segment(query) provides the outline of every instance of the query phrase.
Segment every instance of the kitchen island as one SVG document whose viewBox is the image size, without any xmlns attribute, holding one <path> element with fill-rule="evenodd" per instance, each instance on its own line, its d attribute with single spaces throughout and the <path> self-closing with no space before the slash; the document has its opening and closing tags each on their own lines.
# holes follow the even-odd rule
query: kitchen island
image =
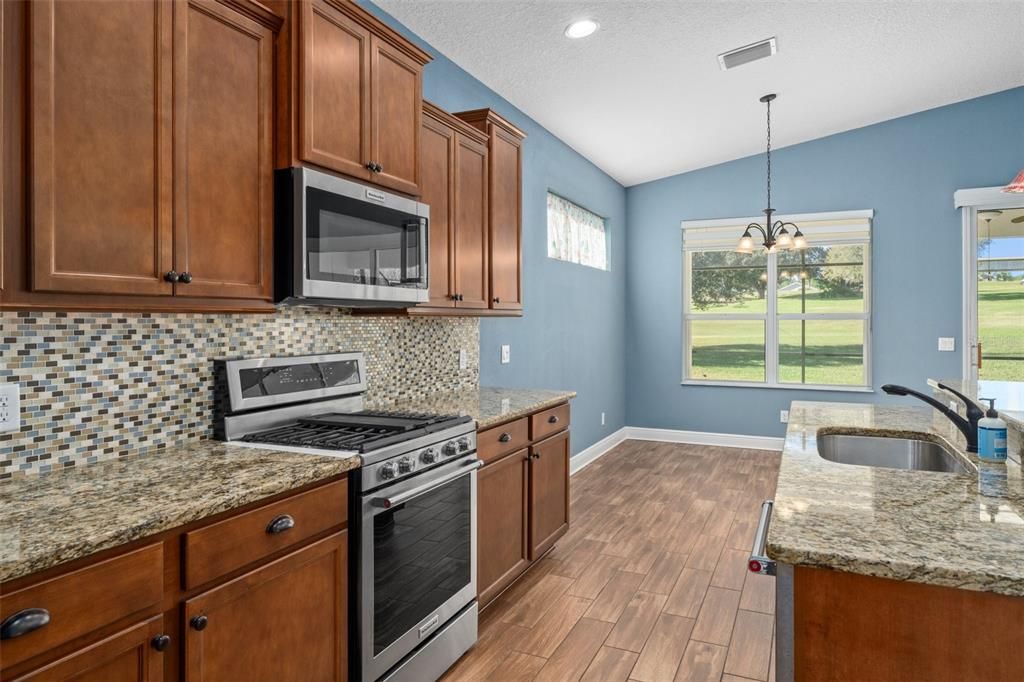
<svg viewBox="0 0 1024 682">
<path fill-rule="evenodd" d="M 926 408 L 807 402 L 793 402 L 765 550 L 778 565 L 778 679 L 925 679 L 929 680 L 1024 679 L 1024 659 L 1016 654 L 1024 644 L 1024 485 L 1019 464 L 986 464 L 965 451 L 963 438 L 950 422 Z M 824 459 L 818 452 L 820 438 L 834 433 L 916 439 L 936 443 L 967 465 L 970 473 L 957 474 L 841 464 Z"/>
</svg>

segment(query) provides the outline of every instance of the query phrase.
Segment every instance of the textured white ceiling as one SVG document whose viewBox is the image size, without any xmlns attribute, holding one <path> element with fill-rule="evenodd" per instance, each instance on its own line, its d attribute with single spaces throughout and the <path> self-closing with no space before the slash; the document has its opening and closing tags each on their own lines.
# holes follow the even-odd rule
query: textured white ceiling
<svg viewBox="0 0 1024 682">
<path fill-rule="evenodd" d="M 764 145 L 764 110 L 757 97 L 769 91 L 780 94 L 773 106 L 773 136 L 776 147 L 792 144 L 1024 84 L 1024 0 L 996 2 L 923 0 L 794 1 L 536 0 L 377 0 L 378 5 L 626 186 L 757 153 Z M 778 37 L 778 55 L 725 72 L 718 69 L 717 53 L 772 36 Z M 571 41 L 561 34 L 568 23 L 583 16 L 599 20 L 602 29 L 587 39 Z"/>
</svg>

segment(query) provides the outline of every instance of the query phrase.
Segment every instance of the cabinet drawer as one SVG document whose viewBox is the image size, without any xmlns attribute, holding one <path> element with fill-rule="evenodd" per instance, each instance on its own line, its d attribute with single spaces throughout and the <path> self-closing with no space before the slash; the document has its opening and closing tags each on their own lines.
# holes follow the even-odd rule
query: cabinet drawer
<svg viewBox="0 0 1024 682">
<path fill-rule="evenodd" d="M 347 521 L 348 484 L 345 479 L 259 508 L 185 534 L 185 587 L 189 589 L 206 583 L 218 577 Z"/>
<path fill-rule="evenodd" d="M 537 413 L 530 417 L 530 436 L 533 441 L 537 441 L 569 427 L 570 417 L 570 410 L 568 402 Z"/>
<path fill-rule="evenodd" d="M 529 435 L 528 418 L 523 418 L 478 433 L 477 444 L 479 458 L 487 463 L 526 446 L 529 442 Z"/>
<path fill-rule="evenodd" d="M 163 595 L 163 544 L 154 544 L 92 565 L 82 569 L 0 596 L 0 616 L 6 627 L 16 629 L 16 614 L 21 613 L 21 622 L 47 622 L 22 634 L 10 633 L 3 643 L 3 667 L 7 668 L 125 617 L 146 610 L 157 611 Z"/>
</svg>

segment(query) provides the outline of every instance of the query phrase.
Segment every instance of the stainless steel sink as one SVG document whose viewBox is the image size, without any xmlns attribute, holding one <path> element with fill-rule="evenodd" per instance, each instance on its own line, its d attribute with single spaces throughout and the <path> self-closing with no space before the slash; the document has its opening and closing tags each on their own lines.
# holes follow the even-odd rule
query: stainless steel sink
<svg viewBox="0 0 1024 682">
<path fill-rule="evenodd" d="M 971 464 L 937 443 L 929 441 L 904 438 L 835 434 L 825 434 L 817 437 L 819 455 L 826 460 L 844 464 L 960 474 L 973 474 L 977 471 Z"/>
</svg>

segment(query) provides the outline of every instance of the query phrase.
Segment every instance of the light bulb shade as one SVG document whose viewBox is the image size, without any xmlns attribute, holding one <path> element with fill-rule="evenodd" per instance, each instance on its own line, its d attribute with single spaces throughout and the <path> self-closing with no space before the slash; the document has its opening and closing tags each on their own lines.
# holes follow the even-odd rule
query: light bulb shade
<svg viewBox="0 0 1024 682">
<path fill-rule="evenodd" d="M 792 248 L 793 244 L 793 237 L 783 228 L 778 235 L 776 241 L 778 248 L 785 250 Z"/>
<path fill-rule="evenodd" d="M 1023 168 L 1010 183 L 1002 189 L 1003 192 L 1010 193 L 1024 193 L 1024 170 Z"/>
<path fill-rule="evenodd" d="M 746 232 L 739 241 L 735 250 L 737 253 L 752 254 L 754 245 L 752 237 Z"/>
<path fill-rule="evenodd" d="M 793 243 L 792 248 L 800 250 L 805 249 L 808 247 L 807 241 L 805 236 L 798 229 L 793 236 Z"/>
</svg>

